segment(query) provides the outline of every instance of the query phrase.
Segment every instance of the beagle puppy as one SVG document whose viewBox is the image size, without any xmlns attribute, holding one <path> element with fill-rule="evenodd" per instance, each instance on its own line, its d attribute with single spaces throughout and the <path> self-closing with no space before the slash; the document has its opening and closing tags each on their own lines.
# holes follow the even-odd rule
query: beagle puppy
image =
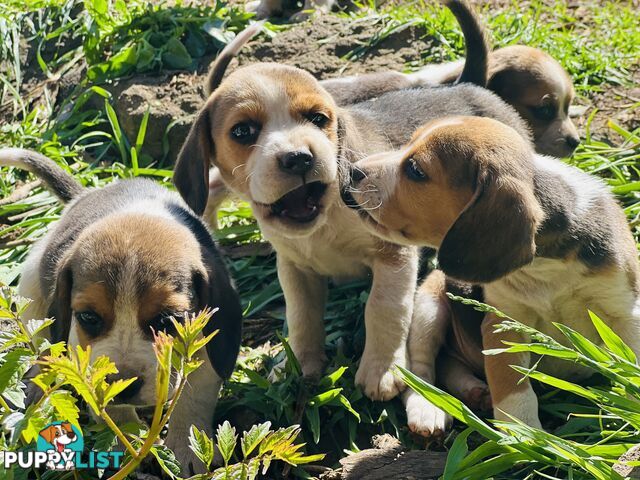
<svg viewBox="0 0 640 480">
<path fill-rule="evenodd" d="M 537 153 L 559 157 L 569 157 L 580 143 L 579 134 L 569 115 L 569 110 L 575 94 L 573 84 L 569 75 L 555 59 L 541 50 L 531 47 L 515 45 L 498 49 L 490 53 L 487 87 L 516 109 L 527 122 L 533 133 Z M 339 104 L 346 105 L 377 97 L 383 93 L 396 90 L 453 83 L 461 74 L 465 60 L 427 66 L 416 73 L 382 72 L 322 81 L 323 85 L 334 97 Z"/>
<path fill-rule="evenodd" d="M 394 365 L 407 365 L 406 341 L 413 309 L 418 259 L 416 249 L 378 238 L 360 221 L 356 213 L 342 205 L 339 192 L 345 166 L 367 155 L 406 144 L 418 124 L 455 112 L 462 114 L 492 116 L 515 126 L 523 137 L 522 142 L 528 143 L 528 130 L 515 111 L 486 89 L 469 84 L 389 93 L 377 99 L 345 109 L 340 107 L 312 75 L 298 68 L 270 63 L 258 63 L 238 69 L 222 80 L 231 52 L 236 52 L 242 43 L 233 42 L 214 65 L 209 78 L 210 96 L 194 122 L 178 158 L 174 174 L 175 186 L 196 213 L 203 213 L 207 202 L 210 164 L 217 166 L 224 182 L 233 192 L 249 202 L 263 234 L 276 250 L 278 274 L 284 294 L 291 346 L 306 376 L 320 375 L 325 363 L 323 318 L 329 278 L 372 276 L 372 287 L 365 311 L 366 343 L 355 380 L 369 398 L 386 401 L 398 394 L 405 385 L 391 373 Z"/>
<path fill-rule="evenodd" d="M 39 432 L 39 434 L 45 441 L 51 445 L 56 452 L 60 453 L 64 452 L 66 453 L 72 451 L 67 446 L 76 441 L 77 437 L 70 423 L 68 422 L 64 422 L 55 425 L 51 425 Z M 71 469 L 74 465 L 72 461 L 62 462 L 58 465 L 52 460 L 47 463 L 47 468 L 57 470 Z"/>
<path fill-rule="evenodd" d="M 229 377 L 234 367 L 240 346 L 242 309 L 224 265 L 206 227 L 176 194 L 147 179 L 122 180 L 98 189 L 86 189 L 50 159 L 32 151 L 4 147 L 0 152 L 0 165 L 25 169 L 40 177 L 61 200 L 67 203 L 61 218 L 34 247 L 24 263 L 18 289 L 20 294 L 33 300 L 26 313 L 27 318 L 56 318 L 49 331 L 52 342 L 67 341 L 69 346 L 92 347 L 92 357 L 107 355 L 119 369 L 118 378 L 138 377 L 136 381 L 117 397 L 116 402 L 135 419 L 134 407 L 152 405 L 155 401 L 156 358 L 152 348 L 154 332 L 163 331 L 172 333 L 171 317 L 179 319 L 208 307 L 219 309 L 204 330 L 205 335 L 219 330 L 207 347 L 203 366 L 192 375 L 188 386 L 175 408 L 166 440 L 187 473 L 191 462 L 198 467 L 187 441 L 191 423 L 212 435 L 212 417 L 223 378 Z"/>
<path fill-rule="evenodd" d="M 483 24 L 470 8 L 464 1 L 452 0 L 441 0 L 456 17 L 462 31 L 467 51 L 466 60 L 462 62 L 456 72 L 456 77 L 451 79 L 448 83 L 455 84 L 465 82 L 485 86 L 487 81 L 487 54 L 489 45 Z M 338 106 L 347 106 L 373 99 L 387 92 L 409 88 L 408 77 L 396 72 L 387 72 L 342 79 L 332 79 L 320 81 L 320 85 L 329 92 Z M 230 197 L 230 193 L 226 187 L 217 168 L 213 167 L 210 172 L 209 191 L 207 206 L 203 216 L 216 231 L 218 226 L 217 217 L 220 205 Z M 216 65 L 226 64 L 236 55 L 242 45 L 250 38 L 246 30 L 240 34 L 241 40 L 233 43 L 238 46 L 227 49 L 218 57 Z M 208 94 L 212 93 L 211 84 L 219 81 L 209 79 L 207 88 Z"/>
<path fill-rule="evenodd" d="M 598 344 L 599 338 L 586 312 L 589 308 L 610 325 L 636 354 L 640 354 L 640 273 L 636 245 L 623 212 L 611 193 L 598 179 L 553 158 L 540 155 L 511 127 L 489 118 L 459 116 L 435 120 L 418 129 L 409 144 L 398 150 L 374 155 L 355 163 L 349 188 L 344 190 L 343 199 L 356 210 L 368 231 L 382 239 L 409 246 L 424 245 L 438 249 L 439 268 L 450 278 L 483 286 L 484 301 L 512 317 L 562 342 L 564 338 L 551 322 L 562 322 Z M 540 427 L 537 398 L 528 380 L 509 367 L 513 364 L 529 367 L 537 360 L 526 354 L 502 354 L 483 358 L 495 418 L 506 420 L 512 415 L 532 426 Z M 453 312 L 443 293 L 443 280 L 436 275 L 427 279 L 420 294 L 424 314 L 414 315 L 409 346 L 412 368 L 429 381 L 433 381 L 433 363 Z M 475 351 L 477 365 L 480 349 L 501 348 L 505 340 L 527 342 L 514 332 L 496 333 L 494 329 L 501 319 L 488 313 L 481 322 L 482 347 L 467 343 L 461 351 Z M 552 375 L 575 380 L 588 373 L 571 363 L 543 357 L 538 368 Z"/>
</svg>

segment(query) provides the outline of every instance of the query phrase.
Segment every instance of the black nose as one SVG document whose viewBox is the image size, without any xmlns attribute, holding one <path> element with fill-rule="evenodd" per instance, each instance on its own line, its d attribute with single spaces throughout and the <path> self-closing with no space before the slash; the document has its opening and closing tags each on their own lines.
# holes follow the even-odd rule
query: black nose
<svg viewBox="0 0 640 480">
<path fill-rule="evenodd" d="M 66 433 L 67 437 L 72 440 L 76 437 L 76 434 L 72 431 L 70 431 Z"/>
<path fill-rule="evenodd" d="M 142 388 L 144 384 L 144 380 L 142 377 L 138 377 L 134 382 L 130 384 L 127 388 L 117 395 L 115 398 L 116 403 L 126 403 L 130 400 L 137 394 L 139 393 Z"/>
<path fill-rule="evenodd" d="M 278 158 L 279 165 L 282 170 L 288 173 L 302 175 L 310 171 L 314 165 L 314 159 L 312 155 L 309 151 L 299 150 L 301 151 L 294 151 L 285 153 Z"/>
<path fill-rule="evenodd" d="M 566 135 L 565 140 L 568 146 L 572 149 L 573 149 L 577 148 L 580 143 L 580 141 L 579 137 L 571 135 Z"/>
<path fill-rule="evenodd" d="M 365 178 L 366 178 L 366 174 L 359 168 L 354 166 L 350 170 L 350 183 L 353 185 L 361 181 Z"/>
</svg>

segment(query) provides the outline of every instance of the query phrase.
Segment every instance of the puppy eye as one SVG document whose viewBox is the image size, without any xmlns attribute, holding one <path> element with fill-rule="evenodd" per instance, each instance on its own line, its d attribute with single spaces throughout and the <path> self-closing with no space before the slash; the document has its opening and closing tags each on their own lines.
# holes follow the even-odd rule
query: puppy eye
<svg viewBox="0 0 640 480">
<path fill-rule="evenodd" d="M 318 112 L 312 112 L 304 116 L 311 122 L 311 123 L 319 128 L 324 128 L 329 121 L 329 117 L 322 113 Z"/>
<path fill-rule="evenodd" d="M 244 144 L 250 144 L 254 143 L 257 139 L 259 135 L 260 131 L 260 126 L 253 122 L 241 122 L 232 127 L 231 132 L 230 132 L 232 139 L 239 143 Z"/>
<path fill-rule="evenodd" d="M 179 322 L 183 322 L 184 315 L 176 312 L 161 312 L 158 316 L 154 317 L 149 323 L 149 327 L 155 332 L 161 331 L 169 335 L 176 335 L 175 325 L 173 323 L 172 318 Z"/>
<path fill-rule="evenodd" d="M 103 328 L 104 322 L 102 318 L 96 313 L 92 311 L 84 311 L 82 312 L 76 312 L 75 316 L 77 320 L 83 329 L 91 336 L 95 336 L 99 335 Z"/>
<path fill-rule="evenodd" d="M 535 117 L 541 120 L 550 120 L 556 117 L 556 108 L 552 105 L 547 104 L 537 107 L 531 107 L 531 110 Z"/>
<path fill-rule="evenodd" d="M 422 169 L 416 160 L 410 157 L 406 162 L 404 168 L 405 172 L 409 179 L 416 181 L 426 181 L 428 178 L 426 174 Z"/>
</svg>

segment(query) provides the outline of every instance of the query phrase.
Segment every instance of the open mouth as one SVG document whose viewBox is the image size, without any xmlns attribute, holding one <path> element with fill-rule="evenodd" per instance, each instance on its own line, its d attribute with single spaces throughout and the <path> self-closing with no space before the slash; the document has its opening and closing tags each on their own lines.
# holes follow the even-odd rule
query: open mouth
<svg viewBox="0 0 640 480">
<path fill-rule="evenodd" d="M 321 206 L 320 202 L 326 190 L 327 185 L 319 181 L 307 183 L 289 192 L 274 203 L 270 205 L 272 215 L 298 223 L 308 223 L 315 219 L 319 214 L 321 210 Z"/>
</svg>

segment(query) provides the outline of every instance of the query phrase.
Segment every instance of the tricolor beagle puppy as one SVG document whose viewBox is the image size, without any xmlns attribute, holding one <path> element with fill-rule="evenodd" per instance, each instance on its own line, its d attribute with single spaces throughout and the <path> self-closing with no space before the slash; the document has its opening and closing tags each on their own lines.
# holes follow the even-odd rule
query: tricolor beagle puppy
<svg viewBox="0 0 640 480">
<path fill-rule="evenodd" d="M 372 275 L 372 289 L 365 309 L 366 343 L 355 380 L 370 398 L 384 400 L 394 397 L 405 386 L 391 371 L 394 365 L 407 365 L 406 341 L 413 309 L 418 259 L 416 249 L 380 239 L 358 220 L 358 215 L 340 202 L 340 186 L 345 166 L 369 154 L 397 147 L 407 142 L 418 124 L 452 113 L 492 116 L 515 126 L 528 142 L 528 130 L 515 111 L 486 89 L 468 84 L 388 93 L 374 101 L 344 109 L 337 106 L 334 100 L 309 73 L 293 67 L 270 63 L 254 64 L 237 70 L 221 81 L 230 54 L 223 52 L 210 74 L 210 96 L 194 122 L 177 162 L 174 175 L 175 186 L 196 213 L 203 212 L 207 202 L 210 164 L 217 166 L 223 181 L 235 193 L 249 202 L 265 238 L 271 242 L 277 253 L 278 275 L 284 292 L 291 345 L 306 376 L 320 375 L 324 366 L 324 310 L 329 278 Z M 236 52 L 239 44 L 235 43 L 228 48 Z"/>
<path fill-rule="evenodd" d="M 195 457 L 188 447 L 189 426 L 194 424 L 211 434 L 213 413 L 222 379 L 230 376 L 238 354 L 241 334 L 241 307 L 224 265 L 206 228 L 177 195 L 149 180 L 139 179 L 118 181 L 99 189 L 86 189 L 51 160 L 37 153 L 22 149 L 0 148 L 0 165 L 17 167 L 33 172 L 67 205 L 61 218 L 33 248 L 24 264 L 18 290 L 20 294 L 33 300 L 26 314 L 29 318 L 55 317 L 50 333 L 53 342 L 68 341 L 69 346 L 91 346 L 93 357 L 107 355 L 117 366 L 121 378 L 137 377 L 136 381 L 117 398 L 117 403 L 131 407 L 151 405 L 155 402 L 156 359 L 152 347 L 154 331 L 172 332 L 171 317 L 179 319 L 208 307 L 219 308 L 205 329 L 206 334 L 220 330 L 208 345 L 203 366 L 190 377 L 190 382 L 174 411 L 166 443 L 175 452 L 186 473 Z"/>
<path fill-rule="evenodd" d="M 483 286 L 485 301 L 512 317 L 563 342 L 552 322 L 561 322 L 596 342 L 600 340 L 586 312 L 589 308 L 609 324 L 636 353 L 640 355 L 640 272 L 636 246 L 623 212 L 613 196 L 599 180 L 554 158 L 536 154 L 515 130 L 493 119 L 473 117 L 450 117 L 428 123 L 415 133 L 411 142 L 399 150 L 374 155 L 356 163 L 345 201 L 356 209 L 368 231 L 382 239 L 409 246 L 424 245 L 438 249 L 439 268 L 450 278 Z M 411 367 L 428 381 L 433 381 L 434 361 L 453 313 L 444 293 L 444 277 L 437 273 L 427 279 L 418 296 L 409 342 Z M 484 366 L 496 418 L 516 417 L 533 426 L 540 427 L 537 398 L 530 383 L 508 366 L 515 363 L 529 368 L 533 360 L 528 355 L 503 354 L 484 358 Z M 482 347 L 489 349 L 503 347 L 503 340 L 524 341 L 513 333 L 494 333 L 494 326 L 501 321 L 490 313 L 481 322 Z M 571 363 L 544 357 L 538 368 L 553 375 L 574 380 L 586 373 Z M 477 363 L 480 348 L 478 344 L 470 364 Z M 460 350 L 475 350 L 471 342 Z M 443 378 L 445 384 L 456 379 Z M 424 427 L 415 423 L 418 432 Z M 425 404 L 420 411 L 429 412 Z"/>
<path fill-rule="evenodd" d="M 554 58 L 539 49 L 525 46 L 507 46 L 490 53 L 487 87 L 516 109 L 527 122 L 533 133 L 537 153 L 559 157 L 570 156 L 580 142 L 578 132 L 569 115 L 569 110 L 575 94 L 573 84 L 568 74 Z M 322 81 L 322 84 L 336 100 L 338 104 L 346 105 L 377 97 L 383 93 L 396 90 L 453 83 L 461 74 L 465 60 L 427 66 L 416 73 L 382 72 Z"/>
</svg>

